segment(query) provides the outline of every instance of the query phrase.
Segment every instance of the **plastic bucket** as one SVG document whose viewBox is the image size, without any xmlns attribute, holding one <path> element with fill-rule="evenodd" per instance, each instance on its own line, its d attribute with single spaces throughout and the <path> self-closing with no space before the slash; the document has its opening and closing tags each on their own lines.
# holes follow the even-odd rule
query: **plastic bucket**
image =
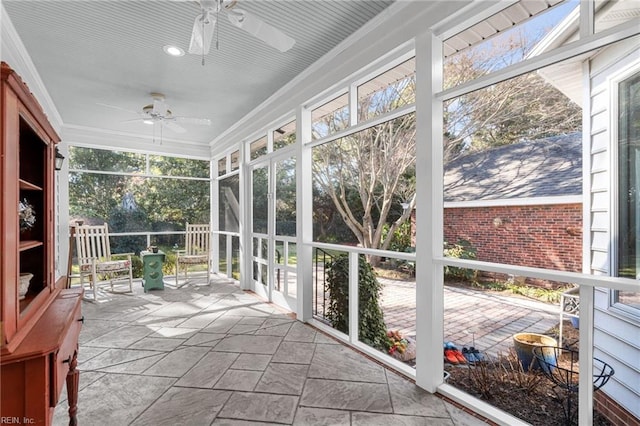
<svg viewBox="0 0 640 426">
<path fill-rule="evenodd" d="M 542 369 L 533 354 L 533 348 L 536 346 L 541 346 L 556 347 L 557 343 L 556 339 L 545 335 L 533 333 L 518 333 L 513 336 L 513 342 L 518 359 L 521 364 L 524 371 L 526 372 L 530 369 L 537 370 Z M 549 361 L 550 364 L 554 365 L 556 364 L 555 355 L 552 350 L 545 349 L 543 352 L 544 359 Z"/>
</svg>

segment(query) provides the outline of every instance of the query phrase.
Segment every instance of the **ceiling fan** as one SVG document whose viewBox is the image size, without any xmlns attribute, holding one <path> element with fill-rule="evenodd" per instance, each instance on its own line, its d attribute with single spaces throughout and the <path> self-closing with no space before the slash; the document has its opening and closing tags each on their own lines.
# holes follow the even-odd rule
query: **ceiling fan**
<svg viewBox="0 0 640 426">
<path fill-rule="evenodd" d="M 143 106 L 140 112 L 132 111 L 122 108 L 105 104 L 98 104 L 111 108 L 118 109 L 138 114 L 139 118 L 128 120 L 128 122 L 141 121 L 146 124 L 160 125 L 176 133 L 185 133 L 187 130 L 178 123 L 201 125 L 211 125 L 210 119 L 204 118 L 200 118 L 180 116 L 175 116 L 169 108 L 165 101 L 165 97 L 162 93 L 151 92 L 153 103 Z"/>
<path fill-rule="evenodd" d="M 191 54 L 205 55 L 209 52 L 216 22 L 219 16 L 220 12 L 224 11 L 232 24 L 282 52 L 286 52 L 294 46 L 295 40 L 276 28 L 268 24 L 261 19 L 250 13 L 242 9 L 236 7 L 238 0 L 198 0 L 201 8 L 201 13 L 196 16 L 193 27 L 188 52 Z"/>
</svg>

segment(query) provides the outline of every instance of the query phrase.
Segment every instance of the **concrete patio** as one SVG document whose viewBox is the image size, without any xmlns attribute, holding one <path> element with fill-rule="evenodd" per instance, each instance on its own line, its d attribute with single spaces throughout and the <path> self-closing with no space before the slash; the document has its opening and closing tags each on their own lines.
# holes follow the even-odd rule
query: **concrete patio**
<svg viewBox="0 0 640 426">
<path fill-rule="evenodd" d="M 281 424 L 308 425 L 477 425 L 485 423 L 438 397 L 422 390 L 409 381 L 309 326 L 295 320 L 287 313 L 243 291 L 225 279 L 214 278 L 211 285 L 193 283 L 178 289 L 170 288 L 144 293 L 139 281 L 134 283 L 134 294 L 113 294 L 101 291 L 99 302 L 83 302 L 84 325 L 80 337 L 79 368 L 81 372 L 78 411 L 78 425 L 242 425 Z M 66 399 L 56 406 L 54 425 L 68 424 Z"/>
</svg>

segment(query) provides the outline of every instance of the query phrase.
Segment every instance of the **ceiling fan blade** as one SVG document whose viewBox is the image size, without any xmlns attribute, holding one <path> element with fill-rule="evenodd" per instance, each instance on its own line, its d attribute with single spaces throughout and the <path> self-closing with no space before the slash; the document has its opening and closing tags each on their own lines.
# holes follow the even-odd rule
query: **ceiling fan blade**
<svg viewBox="0 0 640 426">
<path fill-rule="evenodd" d="M 161 121 L 162 125 L 166 126 L 168 129 L 176 133 L 185 133 L 187 130 L 181 126 L 176 123 L 176 122 L 165 119 Z"/>
<path fill-rule="evenodd" d="M 176 116 L 175 118 L 176 122 L 188 124 L 201 125 L 210 125 L 211 123 L 210 119 L 205 118 L 187 117 Z"/>
<path fill-rule="evenodd" d="M 242 29 L 271 46 L 282 52 L 285 52 L 292 48 L 296 41 L 276 28 L 268 24 L 259 18 L 241 9 L 233 8 L 228 11 L 228 16 L 231 23 L 235 26 Z"/>
<path fill-rule="evenodd" d="M 96 103 L 96 105 L 99 105 L 105 107 L 123 111 L 135 114 L 139 114 L 138 112 L 120 107 L 112 105 L 100 103 Z"/>
<path fill-rule="evenodd" d="M 207 9 L 203 13 L 198 15 L 195 19 L 192 31 L 188 53 L 192 54 L 205 55 L 209 53 L 211 43 L 216 22 L 216 20 Z"/>
</svg>

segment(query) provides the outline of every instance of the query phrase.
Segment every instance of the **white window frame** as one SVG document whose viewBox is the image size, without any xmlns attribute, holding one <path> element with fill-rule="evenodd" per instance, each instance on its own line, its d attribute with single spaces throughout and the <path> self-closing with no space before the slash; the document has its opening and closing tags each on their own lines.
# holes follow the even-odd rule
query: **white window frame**
<svg viewBox="0 0 640 426">
<path fill-rule="evenodd" d="M 212 169 L 211 173 L 212 177 L 211 190 L 211 216 L 212 232 L 214 239 L 219 242 L 213 245 L 212 251 L 213 261 L 213 270 L 221 273 L 219 259 L 220 261 L 219 239 L 224 237 L 225 239 L 229 236 L 241 239 L 242 221 L 242 199 L 242 183 L 240 171 L 242 164 L 242 151 L 239 146 L 233 146 L 218 156 L 211 160 L 211 165 Z M 240 180 L 239 187 L 240 219 L 239 217 L 239 232 L 225 231 L 220 230 L 219 216 L 220 202 L 218 198 L 220 181 L 234 175 L 238 175 Z M 237 169 L 231 171 L 232 159 L 232 155 L 238 151 L 240 164 Z M 219 161 L 225 159 L 225 173 L 218 177 L 218 165 Z M 232 251 L 232 242 L 227 241 L 227 257 L 232 259 L 232 253 L 230 257 L 229 255 Z M 232 274 L 232 267 L 228 265 L 229 274 L 224 270 L 224 274 L 227 278 L 235 280 Z M 239 266 L 242 265 L 242 252 L 240 249 L 239 260 Z M 240 266 L 240 279 L 242 279 L 243 268 Z"/>
<path fill-rule="evenodd" d="M 640 72 L 640 59 L 626 66 L 620 71 L 609 78 L 608 84 L 610 95 L 610 108 L 609 125 L 611 130 L 610 145 L 610 176 L 611 234 L 611 242 L 610 269 L 612 277 L 617 275 L 618 261 L 618 246 L 616 237 L 620 232 L 618 220 L 619 216 L 618 179 L 619 173 L 618 161 L 619 133 L 619 87 L 621 83 Z M 609 311 L 613 314 L 630 320 L 640 325 L 640 309 L 617 301 L 620 290 L 609 289 Z M 640 271 L 637 271 L 637 277 L 636 282 L 640 283 Z M 620 278 L 633 282 L 635 281 L 627 278 Z"/>
<path fill-rule="evenodd" d="M 419 285 L 417 322 L 426 321 L 425 331 L 418 330 L 417 384 L 428 390 L 435 390 L 463 404 L 471 404 L 478 412 L 499 423 L 516 421 L 513 417 L 482 401 L 478 400 L 443 382 L 443 363 L 428 362 L 441 358 L 443 300 L 443 270 L 446 265 L 565 282 L 574 282 L 580 286 L 580 299 L 584 306 L 593 307 L 595 287 L 606 287 L 617 290 L 638 291 L 638 284 L 620 278 L 516 266 L 444 257 L 442 248 L 443 218 L 443 156 L 442 108 L 445 101 L 556 63 L 585 54 L 638 34 L 637 23 L 633 20 L 604 31 L 594 34 L 593 25 L 594 1 L 582 1 L 580 5 L 580 39 L 453 88 L 442 90 L 442 42 L 460 30 L 482 21 L 487 16 L 470 12 L 468 20 L 461 22 L 458 15 L 453 23 L 458 31 L 454 32 L 444 23 L 417 40 L 418 104 L 426 107 L 418 110 L 418 139 L 424 142 L 418 145 L 417 161 L 427 166 L 417 173 L 418 188 L 431 188 L 421 193 L 424 197 L 418 200 L 416 222 L 431 225 L 417 228 L 417 256 L 422 259 L 431 259 L 431 265 L 426 265 L 427 272 L 416 271 L 418 282 L 430 282 L 430 288 L 426 289 Z M 579 385 L 579 424 L 593 423 L 593 364 L 587 363 L 581 371 Z M 591 309 L 582 309 L 579 353 L 580 359 L 593 359 L 593 313 Z M 586 193 L 582 205 L 590 206 Z M 419 347 L 423 341 L 428 347 Z M 421 57 L 426 51 L 428 58 Z M 428 318 L 425 308 L 430 310 Z M 590 256 L 586 250 L 583 256 Z"/>
</svg>

